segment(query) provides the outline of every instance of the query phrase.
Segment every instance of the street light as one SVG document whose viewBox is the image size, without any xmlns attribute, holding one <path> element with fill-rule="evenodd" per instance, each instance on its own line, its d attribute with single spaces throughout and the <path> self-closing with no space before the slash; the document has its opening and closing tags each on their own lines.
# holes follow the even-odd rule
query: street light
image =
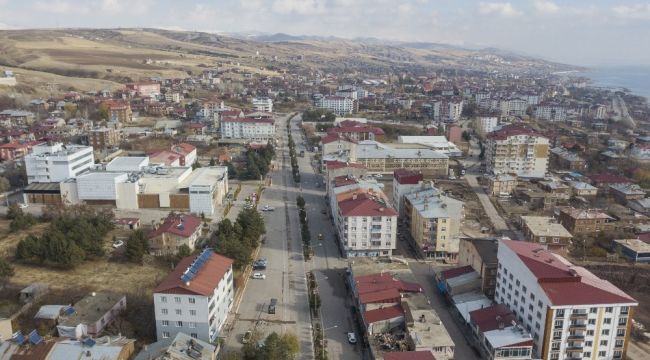
<svg viewBox="0 0 650 360">
<path fill-rule="evenodd" d="M 334 325 L 328 328 L 325 328 L 321 330 L 322 335 L 322 339 L 321 341 L 323 342 L 321 346 L 321 357 L 323 360 L 325 351 L 326 344 L 325 331 L 333 329 L 338 327 L 338 325 Z M 321 320 L 322 322 L 322 318 L 321 316 Z"/>
</svg>

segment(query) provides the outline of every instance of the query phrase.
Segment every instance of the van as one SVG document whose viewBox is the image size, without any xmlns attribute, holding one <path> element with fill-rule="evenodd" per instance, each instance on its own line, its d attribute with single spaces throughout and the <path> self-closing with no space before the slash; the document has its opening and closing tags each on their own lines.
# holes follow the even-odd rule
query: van
<svg viewBox="0 0 650 360">
<path fill-rule="evenodd" d="M 272 298 L 268 307 L 268 314 L 275 314 L 276 310 L 277 299 L 273 298 Z"/>
</svg>

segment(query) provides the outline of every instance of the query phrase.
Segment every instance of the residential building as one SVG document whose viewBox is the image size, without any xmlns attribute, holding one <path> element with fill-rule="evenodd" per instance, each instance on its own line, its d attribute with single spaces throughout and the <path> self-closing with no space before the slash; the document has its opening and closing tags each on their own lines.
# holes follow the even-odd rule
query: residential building
<svg viewBox="0 0 650 360">
<path fill-rule="evenodd" d="M 490 360 L 507 360 L 514 359 L 519 360 L 532 359 L 533 340 L 530 333 L 526 331 L 521 325 L 517 324 L 515 315 L 505 304 L 497 304 L 491 306 L 469 312 L 470 321 L 469 322 L 472 332 L 473 338 L 476 342 L 480 352 L 483 357 Z"/>
<path fill-rule="evenodd" d="M 475 271 L 480 275 L 482 283 L 481 290 L 488 298 L 493 299 L 496 285 L 497 261 L 497 257 L 498 239 L 475 239 L 461 238 L 459 244 L 458 265 L 463 266 L 469 265 Z"/>
<path fill-rule="evenodd" d="M 367 140 L 359 142 L 356 153 L 357 157 L 356 161 L 366 166 L 368 172 L 383 173 L 391 173 L 397 169 L 419 170 L 426 175 L 446 175 L 448 171 L 449 157 L 439 152 L 420 146 L 414 146 L 410 144 L 384 144 L 374 141 Z"/>
<path fill-rule="evenodd" d="M 192 252 L 202 232 L 202 221 L 199 217 L 187 214 L 169 214 L 160 225 L 155 225 L 153 230 L 148 234 L 149 252 L 153 255 L 159 256 L 164 255 L 172 255 L 176 254 L 181 246 L 186 245 Z"/>
<path fill-rule="evenodd" d="M 366 176 L 367 171 L 363 165 L 356 163 L 345 162 L 337 161 L 325 161 L 326 179 L 326 191 L 329 195 L 330 191 L 330 187 L 335 178 L 343 176 L 344 177 L 355 179 L 360 179 Z"/>
<path fill-rule="evenodd" d="M 221 122 L 221 134 L 222 138 L 231 139 L 238 139 L 262 141 L 266 142 L 267 141 L 275 138 L 275 123 L 273 119 L 269 118 L 233 117 L 224 117 Z"/>
<path fill-rule="evenodd" d="M 626 177 L 620 175 L 610 174 L 594 174 L 587 177 L 590 181 L 592 185 L 597 187 L 601 193 L 606 194 L 609 190 L 612 185 L 625 185 L 634 184 L 633 180 Z"/>
<path fill-rule="evenodd" d="M 178 332 L 175 337 L 161 340 L 145 346 L 143 350 L 133 359 L 135 360 L 216 360 L 216 353 L 217 347 L 211 344 L 189 335 L 182 332 Z"/>
<path fill-rule="evenodd" d="M 72 145 L 64 145 L 61 143 L 42 143 L 32 147 L 32 153 L 25 156 L 24 158 L 27 180 L 29 184 L 37 182 L 59 182 L 76 177 L 89 170 L 94 164 L 93 148 L 88 146 Z"/>
<path fill-rule="evenodd" d="M 110 100 L 103 103 L 106 108 L 108 112 L 108 120 L 113 123 L 129 123 L 133 121 L 133 115 L 131 107 L 129 101 L 117 100 Z"/>
<path fill-rule="evenodd" d="M 146 97 L 153 98 L 157 96 L 157 95 L 161 93 L 161 88 L 160 83 L 152 81 L 142 81 L 138 82 L 126 84 L 126 88 L 134 92 L 138 95 L 142 97 Z"/>
<path fill-rule="evenodd" d="M 516 175 L 512 174 L 503 173 L 500 173 L 487 176 L 488 189 L 488 193 L 493 196 L 504 195 L 512 195 L 518 184 L 518 179 Z"/>
<path fill-rule="evenodd" d="M 569 151 L 562 147 L 557 147 L 550 150 L 551 158 L 551 164 L 555 169 L 575 171 L 582 171 L 587 168 L 587 164 L 585 160 L 578 155 Z"/>
<path fill-rule="evenodd" d="M 253 108 L 257 111 L 265 112 L 269 112 L 269 113 L 273 112 L 273 103 L 272 99 L 268 98 L 254 98 L 252 101 Z"/>
<path fill-rule="evenodd" d="M 95 338 L 85 337 L 77 339 L 73 338 L 51 337 L 42 337 L 34 330 L 28 334 L 24 334 L 20 331 L 16 332 L 13 341 L 5 341 L 0 344 L 0 360 L 64 360 L 77 359 L 126 360 L 132 359 L 135 349 L 135 340 L 126 338 L 122 336 L 103 336 Z"/>
<path fill-rule="evenodd" d="M 31 153 L 33 146 L 42 143 L 37 141 L 31 142 L 21 142 L 14 141 L 0 145 L 0 160 L 5 161 L 9 161 L 21 158 L 30 153 Z"/>
<path fill-rule="evenodd" d="M 573 237 L 570 232 L 554 219 L 550 217 L 538 216 L 520 216 L 522 231 L 527 241 L 534 242 L 547 249 L 553 251 L 565 251 L 570 244 Z"/>
<path fill-rule="evenodd" d="M 595 234 L 602 231 L 607 231 L 611 229 L 615 219 L 598 209 L 582 209 L 570 207 L 565 207 L 560 209 L 558 220 L 560 224 L 574 236 L 585 234 Z"/>
<path fill-rule="evenodd" d="M 498 254 L 499 266 L 495 299 L 498 303 L 503 303 L 516 315 L 518 320 L 533 337 L 533 355 L 544 360 L 580 358 L 619 359 L 624 358 L 631 331 L 633 311 L 639 303 L 609 282 L 599 278 L 584 268 L 572 264 L 563 257 L 544 249 L 538 244 L 519 241 L 503 240 L 499 243 Z"/>
<path fill-rule="evenodd" d="M 338 123 L 338 126 L 327 129 L 328 135 L 337 134 L 346 137 L 355 141 L 372 140 L 379 141 L 383 141 L 385 133 L 381 128 L 369 126 L 355 121 L 348 120 Z"/>
<path fill-rule="evenodd" d="M 646 191 L 636 184 L 614 184 L 609 186 L 609 193 L 615 198 L 617 202 L 624 205 L 631 201 L 638 200 L 642 199 L 646 197 Z"/>
<path fill-rule="evenodd" d="M 327 109 L 338 115 L 344 115 L 353 113 L 355 110 L 357 102 L 353 99 L 348 97 L 336 96 L 323 96 L 315 100 L 314 105 L 319 108 Z"/>
<path fill-rule="evenodd" d="M 567 112 L 565 107 L 560 105 L 548 104 L 540 104 L 534 108 L 533 112 L 533 116 L 538 119 L 549 121 L 551 122 L 566 121 L 567 117 Z"/>
<path fill-rule="evenodd" d="M 153 291 L 156 327 L 157 341 L 174 338 L 181 332 L 189 335 L 193 338 L 213 344 L 218 338 L 234 300 L 232 260 L 221 255 L 215 253 L 210 249 L 204 249 L 199 256 L 190 256 L 181 260 L 175 268 Z"/>
<path fill-rule="evenodd" d="M 392 251 L 396 248 L 397 214 L 381 196 L 372 196 L 366 193 L 359 193 L 353 192 L 350 197 L 339 200 L 334 215 L 337 219 L 336 221 L 339 241 L 346 257 L 369 256 L 392 256 Z"/>
<path fill-rule="evenodd" d="M 63 314 L 59 319 L 57 329 L 59 336 L 77 338 L 84 336 L 91 336 L 95 337 L 101 334 L 104 328 L 112 323 L 122 312 L 126 310 L 126 295 L 118 294 L 107 292 L 93 292 L 71 306 L 74 312 Z"/>
<path fill-rule="evenodd" d="M 588 183 L 579 181 L 569 181 L 568 183 L 571 190 L 573 196 L 586 197 L 594 197 L 597 195 L 598 189 Z"/>
<path fill-rule="evenodd" d="M 336 133 L 330 133 L 326 136 L 321 138 L 321 155 L 322 163 L 324 164 L 328 161 L 332 161 L 349 162 L 356 158 L 356 151 L 357 141 L 350 138 L 345 135 L 343 135 Z"/>
<path fill-rule="evenodd" d="M 455 263 L 458 259 L 460 228 L 464 218 L 464 202 L 442 195 L 438 189 L 434 188 L 423 189 L 405 195 L 405 211 L 410 211 L 410 221 L 409 226 L 411 236 L 415 242 L 417 250 L 421 252 L 424 256 Z"/>
<path fill-rule="evenodd" d="M 88 140 L 90 145 L 95 149 L 102 149 L 116 147 L 120 142 L 120 133 L 118 129 L 104 127 L 100 128 L 93 129 L 88 132 Z"/>
<path fill-rule="evenodd" d="M 397 210 L 400 218 L 404 218 L 404 196 L 421 187 L 421 182 L 425 179 L 421 172 L 404 169 L 396 169 L 393 173 L 393 184 L 392 191 L 393 197 L 392 201 L 393 205 Z"/>
<path fill-rule="evenodd" d="M 543 178 L 547 172 L 549 147 L 549 140 L 530 129 L 518 124 L 514 124 L 504 126 L 499 130 L 489 133 L 485 145 L 485 154 L 487 170 L 494 174 L 503 173 L 513 173 L 520 177 Z"/>
<path fill-rule="evenodd" d="M 444 136 L 398 136 L 398 143 L 403 144 L 417 144 L 422 145 L 432 150 L 440 152 L 450 157 L 462 156 L 462 151 L 456 146 L 454 142 L 450 141 Z M 454 126 L 450 126 L 449 128 L 456 127 Z"/>
<path fill-rule="evenodd" d="M 650 160 L 650 144 L 635 144 L 630 151 L 630 158 L 641 163 L 647 164 Z"/>
<path fill-rule="evenodd" d="M 180 143 L 171 146 L 171 151 L 179 155 L 179 166 L 192 166 L 197 160 L 197 150 L 195 146 L 190 144 L 184 143 Z"/>
<path fill-rule="evenodd" d="M 650 263 L 650 243 L 644 241 L 639 239 L 620 239 L 614 241 L 612 245 L 612 250 L 619 252 L 622 256 L 635 263 Z"/>
<path fill-rule="evenodd" d="M 498 124 L 498 116 L 478 116 L 475 120 L 475 129 L 479 135 L 484 136 L 489 133 L 495 131 Z"/>
</svg>

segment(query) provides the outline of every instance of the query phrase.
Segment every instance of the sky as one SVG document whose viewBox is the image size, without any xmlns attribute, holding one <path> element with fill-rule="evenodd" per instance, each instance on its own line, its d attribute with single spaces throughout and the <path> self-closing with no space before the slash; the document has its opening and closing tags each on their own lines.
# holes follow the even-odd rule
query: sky
<svg viewBox="0 0 650 360">
<path fill-rule="evenodd" d="M 83 27 L 99 28 L 144 27 L 215 32 L 256 32 L 330 36 L 347 38 L 368 37 L 392 40 L 432 42 L 474 47 L 494 47 L 571 64 L 589 66 L 620 65 L 650 65 L 650 1 L 634 0 L 521 0 L 499 1 L 451 0 L 175 0 L 0 0 L 0 29 Z"/>
</svg>

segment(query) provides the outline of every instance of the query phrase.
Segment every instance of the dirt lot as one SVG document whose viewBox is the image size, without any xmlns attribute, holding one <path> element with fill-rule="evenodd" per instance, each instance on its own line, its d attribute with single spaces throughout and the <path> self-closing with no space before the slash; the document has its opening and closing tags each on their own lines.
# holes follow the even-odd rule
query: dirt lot
<svg viewBox="0 0 650 360">
<path fill-rule="evenodd" d="M 10 233 L 9 228 L 10 220 L 0 219 L 0 257 L 9 257 L 13 256 L 15 248 L 19 241 L 25 237 L 30 234 L 38 235 L 42 234 L 47 227 L 49 223 L 38 223 L 28 230 L 15 233 Z"/>
<path fill-rule="evenodd" d="M 646 327 L 650 327 L 650 265 L 641 264 L 633 266 L 628 264 L 596 264 L 584 266 L 596 275 L 613 283 L 638 301 L 639 305 L 634 316 L 635 320 L 643 323 Z"/>
<path fill-rule="evenodd" d="M 444 191 L 445 193 L 454 198 L 465 202 L 465 220 L 461 228 L 461 232 L 466 235 L 474 237 L 478 237 L 485 236 L 485 234 L 481 234 L 481 228 L 490 228 L 491 224 L 477 196 L 469 187 L 465 181 L 454 181 L 438 180 L 435 186 Z"/>
</svg>

